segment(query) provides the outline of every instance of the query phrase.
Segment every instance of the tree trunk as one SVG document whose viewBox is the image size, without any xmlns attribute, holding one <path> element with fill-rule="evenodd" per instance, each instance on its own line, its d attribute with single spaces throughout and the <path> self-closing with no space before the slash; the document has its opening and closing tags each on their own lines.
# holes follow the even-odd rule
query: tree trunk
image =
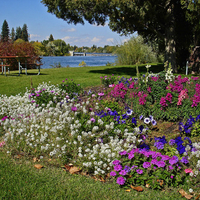
<svg viewBox="0 0 200 200">
<path fill-rule="evenodd" d="M 176 56 L 176 50 L 175 33 L 175 21 L 173 11 L 174 13 L 174 4 L 169 1 L 167 6 L 168 6 L 167 12 L 169 17 L 169 23 L 166 27 L 165 32 L 165 61 L 169 61 L 167 62 L 170 63 L 173 70 L 173 72 L 177 73 Z"/>
</svg>

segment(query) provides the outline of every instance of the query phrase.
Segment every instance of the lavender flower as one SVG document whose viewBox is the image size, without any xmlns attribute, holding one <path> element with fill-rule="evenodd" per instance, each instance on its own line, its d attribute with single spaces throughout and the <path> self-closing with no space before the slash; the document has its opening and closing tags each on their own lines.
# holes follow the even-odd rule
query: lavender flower
<svg viewBox="0 0 200 200">
<path fill-rule="evenodd" d="M 169 142 L 169 146 L 170 144 L 171 146 L 175 144 L 175 140 L 173 139 L 172 138 Z"/>
<path fill-rule="evenodd" d="M 164 149 L 164 144 L 161 142 L 155 142 L 154 145 L 157 149 Z"/>
</svg>

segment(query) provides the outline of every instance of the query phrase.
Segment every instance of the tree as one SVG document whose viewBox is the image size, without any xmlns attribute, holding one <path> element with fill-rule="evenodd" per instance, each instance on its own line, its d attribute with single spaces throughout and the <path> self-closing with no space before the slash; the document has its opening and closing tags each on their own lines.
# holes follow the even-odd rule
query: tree
<svg viewBox="0 0 200 200">
<path fill-rule="evenodd" d="M 126 35 L 136 32 L 148 41 L 156 41 L 158 44 L 161 51 L 165 52 L 165 59 L 172 63 L 172 67 L 176 72 L 178 65 L 183 65 L 182 56 L 186 61 L 186 56 L 189 56 L 188 49 L 191 42 L 192 34 L 191 23 L 186 18 L 186 11 L 188 10 L 181 5 L 180 1 L 174 0 L 104 0 L 100 1 L 94 0 L 68 0 L 62 1 L 46 0 L 42 0 L 43 4 L 48 7 L 48 12 L 55 14 L 58 18 L 62 18 L 69 23 L 77 24 L 78 23 L 84 24 L 85 20 L 92 24 L 103 25 L 109 18 L 109 27 L 117 33 Z"/>
<path fill-rule="evenodd" d="M 15 39 L 15 31 L 13 27 L 11 30 L 11 39 L 13 43 Z"/>
<path fill-rule="evenodd" d="M 24 24 L 22 28 L 21 39 L 25 40 L 23 41 L 28 41 L 29 40 L 28 29 L 26 24 Z"/>
<path fill-rule="evenodd" d="M 21 27 L 17 27 L 16 29 L 15 40 L 23 38 L 22 37 L 22 31 Z"/>
<path fill-rule="evenodd" d="M 5 19 L 2 26 L 1 39 L 3 42 L 7 42 L 9 38 L 9 28 L 8 24 L 6 20 Z"/>
<path fill-rule="evenodd" d="M 51 35 L 50 33 L 49 42 L 55 41 L 54 40 L 52 33 Z"/>
</svg>

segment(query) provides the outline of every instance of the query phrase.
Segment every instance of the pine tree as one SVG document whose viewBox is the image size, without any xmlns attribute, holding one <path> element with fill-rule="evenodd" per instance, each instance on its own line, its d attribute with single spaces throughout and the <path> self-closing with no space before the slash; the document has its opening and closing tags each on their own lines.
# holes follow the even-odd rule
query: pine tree
<svg viewBox="0 0 200 200">
<path fill-rule="evenodd" d="M 13 27 L 11 30 L 11 36 L 10 34 L 12 42 L 14 42 L 15 38 L 15 31 Z"/>
<path fill-rule="evenodd" d="M 22 31 L 21 27 L 17 27 L 16 29 L 15 40 L 20 39 L 18 38 L 22 38 Z"/>
<path fill-rule="evenodd" d="M 5 19 L 2 26 L 1 39 L 3 42 L 4 42 L 8 41 L 9 37 L 9 28 L 8 24 L 6 20 Z"/>
<path fill-rule="evenodd" d="M 51 33 L 49 39 L 50 43 L 52 41 L 54 41 L 53 35 Z"/>
<path fill-rule="evenodd" d="M 28 31 L 27 26 L 25 23 L 22 28 L 22 32 L 21 39 L 25 40 L 23 41 L 28 41 Z"/>
</svg>

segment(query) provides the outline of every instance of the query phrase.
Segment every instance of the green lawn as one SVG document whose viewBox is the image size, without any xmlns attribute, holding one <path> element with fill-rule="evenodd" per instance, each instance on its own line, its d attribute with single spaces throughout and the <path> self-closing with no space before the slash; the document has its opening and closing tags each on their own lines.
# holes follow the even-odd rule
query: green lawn
<svg viewBox="0 0 200 200">
<path fill-rule="evenodd" d="M 132 77 L 136 76 L 136 71 L 135 66 L 103 66 L 101 67 L 88 67 L 66 68 L 59 68 L 45 69 L 41 69 L 41 74 L 37 76 L 38 70 L 28 70 L 28 75 L 22 74 L 18 77 L 18 71 L 11 71 L 11 73 L 6 75 L 0 75 L 0 94 L 5 94 L 9 96 L 11 95 L 15 95 L 21 92 L 25 92 L 27 87 L 29 89 L 31 85 L 32 80 L 33 87 L 37 87 L 38 83 L 47 82 L 51 81 L 52 84 L 59 84 L 67 78 L 69 79 L 73 79 L 77 84 L 81 84 L 82 87 L 86 87 L 91 86 L 100 85 L 101 81 L 100 77 L 105 75 L 109 76 L 113 74 L 117 76 L 124 76 L 128 77 L 132 76 Z M 162 64 L 152 64 L 150 71 L 155 73 L 163 70 Z M 139 68 L 141 74 L 146 73 L 145 65 L 141 65 Z"/>
<path fill-rule="evenodd" d="M 103 199 L 112 200 L 129 199 L 146 200 L 153 199 L 151 200 L 162 199 L 182 199 L 176 188 L 160 191 L 151 190 L 146 188 L 145 187 L 143 192 L 139 192 L 132 190 L 129 192 L 124 189 L 120 188 L 117 184 L 109 183 L 105 183 L 98 181 L 86 176 L 80 175 L 72 175 L 68 172 L 64 171 L 59 165 L 46 161 L 34 162 L 23 157 L 14 159 L 2 152 L 0 152 L 0 199 L 13 199 L 17 200 L 26 199 L 39 199 L 43 200 L 58 199 L 70 199 L 77 200 L 84 199 L 82 200 L 89 199 L 99 200 Z M 44 168 L 40 169 L 33 168 L 36 163 L 44 165 Z"/>
</svg>

